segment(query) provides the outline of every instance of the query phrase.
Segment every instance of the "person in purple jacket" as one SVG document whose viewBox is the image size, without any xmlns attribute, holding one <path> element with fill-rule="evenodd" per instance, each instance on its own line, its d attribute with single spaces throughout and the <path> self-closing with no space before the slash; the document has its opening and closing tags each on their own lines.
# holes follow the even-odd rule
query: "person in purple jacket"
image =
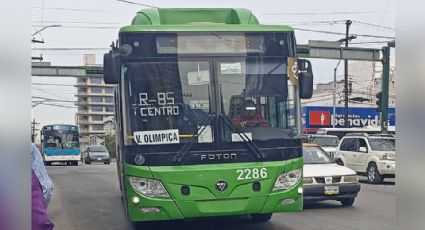
<svg viewBox="0 0 425 230">
<path fill-rule="evenodd" d="M 54 224 L 50 221 L 48 216 L 46 202 L 45 204 L 45 199 L 43 193 L 42 187 L 34 171 L 35 170 L 31 170 L 32 176 L 32 192 L 31 190 L 32 198 L 32 210 L 31 214 L 32 218 L 31 224 L 32 226 L 32 230 L 50 230 L 54 228 Z"/>
</svg>

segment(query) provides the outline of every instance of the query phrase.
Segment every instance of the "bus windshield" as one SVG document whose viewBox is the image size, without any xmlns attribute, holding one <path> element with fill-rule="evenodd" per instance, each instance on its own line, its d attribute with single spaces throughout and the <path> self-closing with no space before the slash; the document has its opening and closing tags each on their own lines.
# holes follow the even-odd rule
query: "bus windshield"
<svg viewBox="0 0 425 230">
<path fill-rule="evenodd" d="M 48 126 L 43 129 L 43 133 L 44 137 L 43 140 L 45 144 L 46 147 L 52 149 L 78 149 L 79 147 L 79 137 L 78 130 L 76 126 L 75 126 L 54 125 L 56 126 Z"/>
<path fill-rule="evenodd" d="M 173 61 L 162 61 L 130 62 L 125 65 L 125 94 L 126 118 L 126 145 L 163 144 L 174 144 L 194 140 L 198 143 L 211 143 L 219 139 L 225 142 L 240 142 L 243 138 L 240 132 L 244 132 L 244 136 L 254 140 L 267 140 L 294 137 L 295 121 L 292 87 L 287 76 L 287 60 L 283 57 L 278 58 L 252 57 L 215 57 L 200 59 L 181 58 Z"/>
</svg>

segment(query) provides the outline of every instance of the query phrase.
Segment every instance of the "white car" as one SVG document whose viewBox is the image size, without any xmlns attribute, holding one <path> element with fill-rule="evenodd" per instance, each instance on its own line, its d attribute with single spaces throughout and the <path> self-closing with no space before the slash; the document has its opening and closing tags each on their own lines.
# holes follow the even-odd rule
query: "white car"
<svg viewBox="0 0 425 230">
<path fill-rule="evenodd" d="M 391 135 L 348 134 L 342 138 L 337 149 L 336 158 L 340 158 L 344 165 L 352 169 L 361 175 L 366 175 L 370 183 L 380 183 L 385 178 L 391 178 L 395 177 L 395 138 Z"/>
<path fill-rule="evenodd" d="M 304 192 L 304 203 L 310 202 L 330 200 L 335 200 L 340 201 L 343 206 L 352 206 L 358 193 L 360 190 L 360 185 L 357 177 L 356 172 L 344 166 L 339 165 L 329 158 L 328 154 L 320 147 L 315 144 L 304 143 L 303 148 L 304 166 L 303 170 Z"/>
</svg>

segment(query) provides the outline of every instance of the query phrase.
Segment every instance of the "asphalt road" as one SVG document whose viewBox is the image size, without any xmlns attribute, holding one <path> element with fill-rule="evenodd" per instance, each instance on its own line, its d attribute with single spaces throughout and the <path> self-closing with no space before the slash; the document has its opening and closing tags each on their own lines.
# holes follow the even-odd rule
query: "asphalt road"
<svg viewBox="0 0 425 230">
<path fill-rule="evenodd" d="M 64 230 L 130 229 L 153 229 L 157 230 L 188 229 L 198 230 L 217 229 L 247 229 L 272 230 L 283 229 L 287 230 L 322 229 L 359 229 L 363 230 L 372 229 L 376 230 L 383 229 L 395 229 L 395 185 L 393 179 L 381 185 L 371 185 L 362 180 L 362 188 L 353 207 L 341 207 L 339 202 L 323 202 L 305 207 L 304 211 L 296 213 L 282 213 L 274 214 L 270 222 L 259 224 L 251 223 L 247 217 L 215 218 L 211 219 L 187 221 L 171 221 L 134 227 L 127 221 L 121 201 L 115 162 L 110 165 L 97 164 L 73 166 L 48 166 L 48 172 L 55 184 L 54 195 L 48 208 L 50 217 L 55 225 L 55 229 Z"/>
</svg>

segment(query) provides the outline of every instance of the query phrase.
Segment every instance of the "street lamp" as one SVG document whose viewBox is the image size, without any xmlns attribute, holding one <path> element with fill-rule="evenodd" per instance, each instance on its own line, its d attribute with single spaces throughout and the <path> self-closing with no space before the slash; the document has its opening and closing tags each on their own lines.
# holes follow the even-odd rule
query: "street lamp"
<svg viewBox="0 0 425 230">
<path fill-rule="evenodd" d="M 54 24 L 52 25 L 44 26 L 44 27 L 38 30 L 31 35 L 32 36 L 33 36 L 48 28 L 53 27 L 58 27 L 62 26 L 58 24 Z"/>
</svg>

